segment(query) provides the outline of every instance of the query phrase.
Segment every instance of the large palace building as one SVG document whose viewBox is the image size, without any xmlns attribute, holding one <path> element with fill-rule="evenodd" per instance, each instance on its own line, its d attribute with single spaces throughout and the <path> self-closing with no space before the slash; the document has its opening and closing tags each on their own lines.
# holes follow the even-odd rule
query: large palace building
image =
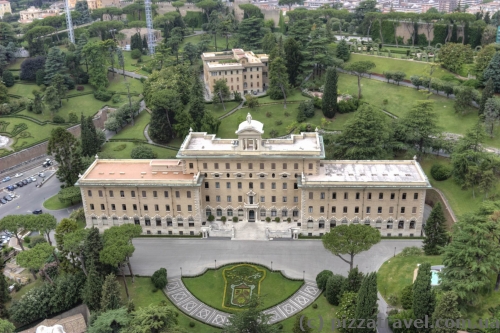
<svg viewBox="0 0 500 333">
<path fill-rule="evenodd" d="M 268 85 L 268 54 L 255 54 L 251 51 L 245 51 L 241 49 L 234 49 L 230 51 L 203 53 L 201 57 L 203 61 L 204 77 L 205 82 L 212 95 L 215 82 L 221 79 L 225 80 L 230 91 L 232 92 L 236 91 L 242 94 L 247 94 L 253 92 L 259 93 L 264 91 Z"/>
<path fill-rule="evenodd" d="M 166 234 L 195 235 L 208 229 L 210 216 L 220 221 L 223 216 L 230 220 L 236 217 L 242 223 L 265 223 L 266 219 L 289 221 L 288 226 L 305 235 L 321 235 L 338 225 L 365 224 L 379 229 L 383 236 L 421 236 L 426 190 L 432 186 L 416 160 L 374 161 L 326 161 L 322 137 L 318 132 L 304 133 L 283 139 L 263 139 L 263 124 L 255 120 L 248 113 L 247 120 L 240 124 L 236 132 L 237 139 L 219 139 L 212 134 L 192 132 L 186 137 L 175 160 L 96 160 L 78 181 L 82 194 L 87 227 L 95 226 L 102 230 L 125 223 L 141 224 L 145 234 Z"/>
</svg>

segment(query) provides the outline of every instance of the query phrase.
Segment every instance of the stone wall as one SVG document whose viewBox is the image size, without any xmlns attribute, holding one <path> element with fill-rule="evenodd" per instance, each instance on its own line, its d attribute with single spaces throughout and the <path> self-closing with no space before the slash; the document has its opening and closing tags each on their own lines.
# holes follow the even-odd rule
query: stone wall
<svg viewBox="0 0 500 333">
<path fill-rule="evenodd" d="M 401 22 L 396 28 L 396 36 L 403 37 L 405 43 L 411 45 L 411 33 L 409 33 L 413 31 L 412 25 L 414 24 L 405 22 Z M 418 34 L 424 34 L 428 40 L 432 41 L 434 38 L 433 29 L 433 25 L 431 22 L 431 26 L 428 32 L 427 25 L 429 24 L 421 22 L 423 23 L 418 23 L 419 28 L 418 29 Z M 457 38 L 463 36 L 463 32 L 459 26 L 457 29 Z M 408 42 L 409 39 L 409 44 Z"/>
<path fill-rule="evenodd" d="M 446 219 L 446 225 L 448 230 L 451 231 L 452 226 L 457 220 L 448 202 L 442 193 L 442 192 L 434 188 L 426 190 L 426 195 L 425 204 L 426 204 L 432 207 L 438 202 L 440 202 L 443 209 L 444 215 Z"/>
<path fill-rule="evenodd" d="M 12 154 L 8 155 L 4 157 L 0 158 L 0 165 L 1 167 L 0 172 L 36 158 L 45 155 L 47 151 L 48 141 L 46 141 L 41 143 Z M 96 128 L 102 129 L 104 128 L 104 124 L 107 119 L 108 107 L 105 107 L 98 112 L 94 117 L 93 121 Z M 76 136 L 80 136 L 81 131 L 80 124 L 68 128 L 69 132 Z"/>
<path fill-rule="evenodd" d="M 157 11 L 159 15 L 163 15 L 166 13 L 176 11 L 176 9 L 171 3 L 165 2 L 159 2 L 155 4 L 159 7 L 157 7 Z M 181 16 L 185 16 L 187 12 L 187 11 L 198 12 L 202 12 L 201 8 L 196 7 L 194 3 L 185 3 L 185 5 L 179 8 L 179 9 Z"/>
</svg>

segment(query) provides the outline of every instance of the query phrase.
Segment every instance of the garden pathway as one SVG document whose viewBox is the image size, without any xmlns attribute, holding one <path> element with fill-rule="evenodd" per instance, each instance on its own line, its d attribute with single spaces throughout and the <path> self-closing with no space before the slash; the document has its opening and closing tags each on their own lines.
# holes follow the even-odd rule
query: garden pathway
<svg viewBox="0 0 500 333">
<path fill-rule="evenodd" d="M 227 322 L 231 314 L 215 309 L 202 302 L 192 295 L 185 286 L 180 278 L 169 279 L 165 292 L 167 296 L 174 305 L 187 315 L 207 324 L 217 327 L 223 327 Z M 266 314 L 272 315 L 268 323 L 273 324 L 282 321 L 296 314 L 312 304 L 321 293 L 315 282 L 306 281 L 298 291 L 285 301 L 281 303 L 263 311 Z"/>
</svg>

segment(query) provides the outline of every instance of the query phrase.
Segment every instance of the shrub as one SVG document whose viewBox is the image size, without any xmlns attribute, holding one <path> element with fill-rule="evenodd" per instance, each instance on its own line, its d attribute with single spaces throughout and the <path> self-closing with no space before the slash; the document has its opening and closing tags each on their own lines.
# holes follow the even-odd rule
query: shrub
<svg viewBox="0 0 500 333">
<path fill-rule="evenodd" d="M 311 100 L 308 100 L 300 102 L 299 107 L 299 112 L 302 112 L 305 116 L 306 118 L 310 118 L 314 116 L 315 111 L 314 106 L 314 102 Z"/>
<path fill-rule="evenodd" d="M 30 236 L 25 236 L 27 237 L 24 237 L 23 241 L 25 242 L 23 243 L 30 244 L 31 240 L 31 237 Z"/>
<path fill-rule="evenodd" d="M 136 147 L 131 151 L 131 158 L 136 159 L 152 159 L 156 158 L 156 155 L 150 147 L 145 145 L 141 145 Z"/>
<path fill-rule="evenodd" d="M 135 49 L 131 51 L 131 58 L 134 59 L 140 59 L 142 55 L 139 49 Z"/>
<path fill-rule="evenodd" d="M 41 56 L 36 57 L 32 58 L 28 58 L 22 62 L 20 69 L 20 78 L 21 80 L 30 81 L 34 81 L 36 80 L 37 72 L 39 69 L 43 69 L 45 65 L 45 57 Z"/>
<path fill-rule="evenodd" d="M 279 330 L 282 330 L 283 328 L 283 324 L 279 324 L 278 327 Z"/>
<path fill-rule="evenodd" d="M 398 309 L 391 309 L 388 313 L 389 316 L 391 316 L 395 315 L 399 313 Z"/>
<path fill-rule="evenodd" d="M 114 96 L 113 94 L 112 101 L 115 105 L 116 104 L 120 102 L 121 100 L 121 96 L 117 94 L 115 94 Z"/>
<path fill-rule="evenodd" d="M 315 302 L 312 306 L 313 309 L 317 309 L 318 307 L 318 306 Z"/>
<path fill-rule="evenodd" d="M 189 323 L 189 327 L 193 328 L 194 326 L 195 328 L 195 322 L 191 321 Z"/>
<path fill-rule="evenodd" d="M 394 306 L 395 305 L 398 303 L 398 299 L 397 295 L 392 294 L 387 297 L 387 303 Z"/>
<path fill-rule="evenodd" d="M 166 287 L 167 283 L 167 271 L 165 268 L 161 268 L 156 271 L 155 271 L 151 277 L 151 280 L 153 284 L 157 290 L 162 290 Z"/>
<path fill-rule="evenodd" d="M 316 279 L 316 283 L 319 289 L 324 290 L 326 289 L 326 285 L 328 280 L 332 275 L 333 277 L 333 272 L 329 270 L 324 270 L 317 274 Z"/>
<path fill-rule="evenodd" d="M 68 115 L 68 121 L 71 123 L 76 123 L 80 120 L 78 120 L 78 116 L 75 113 L 71 112 Z"/>
<path fill-rule="evenodd" d="M 232 219 L 233 222 L 238 222 L 238 217 L 234 216 Z"/>
<path fill-rule="evenodd" d="M 279 126 L 283 124 L 284 123 L 280 120 L 277 120 L 275 123 L 276 126 Z"/>
<path fill-rule="evenodd" d="M 412 308 L 413 304 L 413 285 L 411 284 L 402 289 L 400 298 L 403 309 L 407 310 Z"/>
<path fill-rule="evenodd" d="M 410 247 L 405 247 L 402 251 L 402 252 L 398 254 L 398 256 L 403 257 L 417 256 L 421 256 L 423 254 L 423 250 L 421 248 L 414 246 Z"/>
<path fill-rule="evenodd" d="M 321 110 L 322 108 L 322 99 L 318 98 L 320 97 L 315 96 L 313 99 L 313 102 L 314 108 L 319 109 Z"/>
<path fill-rule="evenodd" d="M 291 222 L 291 218 L 289 216 L 287 219 L 288 224 L 289 223 Z"/>
<path fill-rule="evenodd" d="M 271 218 L 270 217 L 266 217 L 266 222 L 270 222 L 271 220 Z"/>
<path fill-rule="evenodd" d="M 95 91 L 94 92 L 94 96 L 97 100 L 104 101 L 109 101 L 112 97 L 112 92 L 104 90 L 97 90 Z"/>
<path fill-rule="evenodd" d="M 82 72 L 82 74 L 81 72 L 77 79 L 79 84 L 87 84 L 89 80 L 89 76 L 86 72 Z"/>
<path fill-rule="evenodd" d="M 266 117 L 270 118 L 272 115 L 273 114 L 269 111 L 267 112 L 266 113 Z"/>
<path fill-rule="evenodd" d="M 384 99 L 382 104 L 385 105 L 389 104 L 388 103 L 388 99 Z"/>
<path fill-rule="evenodd" d="M 359 103 L 357 99 L 351 99 L 349 100 L 345 101 L 340 101 L 338 104 L 338 109 L 339 113 L 344 114 L 342 113 L 347 113 L 356 111 L 359 105 Z"/>
<path fill-rule="evenodd" d="M 287 111 L 285 111 L 284 114 L 286 117 L 289 117 L 290 115 L 291 114 Z"/>
<path fill-rule="evenodd" d="M 13 75 L 12 72 L 8 71 L 4 71 L 3 76 L 3 80 L 6 87 L 11 87 L 15 84 L 15 80 Z"/>
<path fill-rule="evenodd" d="M 470 79 L 462 83 L 462 86 L 467 86 L 472 87 L 476 89 L 479 88 L 480 84 L 481 84 L 478 80 L 474 79 Z"/>
<path fill-rule="evenodd" d="M 278 131 L 276 129 L 272 129 L 269 133 L 272 138 L 279 136 L 278 135 Z"/>
<path fill-rule="evenodd" d="M 451 174 L 451 169 L 447 167 L 444 165 L 437 163 L 435 163 L 431 168 L 431 176 L 437 181 L 443 181 L 449 178 Z"/>
<path fill-rule="evenodd" d="M 209 215 L 207 219 L 210 223 L 211 222 L 214 221 L 215 217 L 213 215 Z"/>
<path fill-rule="evenodd" d="M 20 76 L 18 75 L 14 75 L 14 79 L 17 80 L 21 79 L 20 78 Z"/>
<path fill-rule="evenodd" d="M 342 294 L 341 294 L 343 287 L 346 278 L 341 275 L 335 274 L 330 277 L 329 277 L 327 281 L 326 286 L 325 296 L 328 302 L 333 305 L 339 305 Z"/>
<path fill-rule="evenodd" d="M 259 101 L 257 97 L 253 96 L 248 94 L 249 95 L 245 95 L 245 104 L 251 109 L 253 109 L 259 106 Z M 269 111 L 268 113 L 270 114 Z"/>
<path fill-rule="evenodd" d="M 28 246 L 29 248 L 33 248 L 34 247 L 38 244 L 43 243 L 47 243 L 47 241 L 44 237 L 44 236 L 39 235 L 37 236 L 32 237 L 30 242 Z M 26 242 L 26 237 L 25 240 Z"/>
<path fill-rule="evenodd" d="M 113 151 L 121 151 L 125 149 L 127 145 L 125 144 L 121 144 L 119 145 L 114 148 L 113 147 Z"/>
<path fill-rule="evenodd" d="M 224 224 L 227 220 L 228 219 L 224 216 L 223 217 L 222 215 L 221 220 Z"/>
<path fill-rule="evenodd" d="M 58 115 L 54 115 L 53 120 L 51 120 L 55 123 L 65 123 L 65 119 L 62 116 Z"/>
<path fill-rule="evenodd" d="M 278 217 L 277 217 L 274 219 L 276 220 L 274 221 L 279 223 L 280 222 L 280 218 Z"/>
<path fill-rule="evenodd" d="M 76 87 L 77 91 L 84 91 L 84 86 L 79 85 L 78 87 L 77 85 L 77 89 Z"/>
</svg>

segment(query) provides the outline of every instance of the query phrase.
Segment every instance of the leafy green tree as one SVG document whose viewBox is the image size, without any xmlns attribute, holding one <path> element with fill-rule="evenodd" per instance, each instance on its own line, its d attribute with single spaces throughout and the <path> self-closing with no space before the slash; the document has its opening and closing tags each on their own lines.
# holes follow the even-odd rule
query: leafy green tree
<svg viewBox="0 0 500 333">
<path fill-rule="evenodd" d="M 56 175 L 60 181 L 65 183 L 65 186 L 72 186 L 78 181 L 78 174 L 84 171 L 83 168 L 80 150 L 80 142 L 68 131 L 62 127 L 53 128 L 48 144 L 48 154 L 52 155 L 59 165 Z"/>
<path fill-rule="evenodd" d="M 128 313 L 126 308 L 120 308 L 106 311 L 99 314 L 89 327 L 87 331 L 89 333 L 114 333 L 118 332 L 122 329 L 128 327 L 131 319 Z"/>
<path fill-rule="evenodd" d="M 100 309 L 101 303 L 101 295 L 103 288 L 103 281 L 101 276 L 97 270 L 93 260 L 91 260 L 88 266 L 88 272 L 87 277 L 82 294 L 83 301 L 88 307 L 92 311 L 96 311 Z"/>
<path fill-rule="evenodd" d="M 61 105 L 61 99 L 58 92 L 56 88 L 52 86 L 50 86 L 45 90 L 44 101 L 44 102 L 52 113 L 52 118 L 54 117 L 54 113 L 56 112 L 60 109 Z"/>
<path fill-rule="evenodd" d="M 10 294 L 8 289 L 8 285 L 9 285 L 6 279 L 6 276 L 2 273 L 0 277 L 0 318 L 8 319 L 9 315 L 8 308 L 7 310 L 6 303 L 11 300 Z M 0 328 L 0 332 L 2 332 L 1 330 Z"/>
<path fill-rule="evenodd" d="M 15 83 L 14 77 L 12 73 L 13 72 L 6 70 L 8 71 L 4 71 L 3 74 L 2 78 L 4 83 L 6 87 L 12 87 Z"/>
<path fill-rule="evenodd" d="M 0 333 L 11 333 L 15 332 L 15 326 L 10 322 L 8 320 L 0 319 Z"/>
<path fill-rule="evenodd" d="M 91 116 L 87 117 L 84 117 L 82 112 L 80 123 L 81 129 L 81 136 L 82 156 L 94 156 L 99 150 L 97 135 L 96 129 Z"/>
<path fill-rule="evenodd" d="M 376 327 L 378 310 L 377 299 L 378 299 L 377 292 L 377 273 L 373 272 L 365 276 L 360 287 L 357 297 L 355 314 L 354 318 L 358 319 L 364 319 L 366 323 L 363 328 L 357 328 L 354 332 L 361 333 L 370 333 L 376 331 Z"/>
<path fill-rule="evenodd" d="M 337 274 L 333 274 L 327 281 L 326 285 L 325 296 L 328 302 L 331 304 L 336 306 L 339 305 L 342 295 L 342 293 L 346 278 L 344 276 Z"/>
<path fill-rule="evenodd" d="M 60 221 L 55 230 L 55 234 L 54 236 L 57 244 L 57 248 L 60 252 L 63 251 L 64 241 L 64 236 L 69 233 L 76 231 L 78 227 L 76 220 L 68 218 L 65 218 Z"/>
<path fill-rule="evenodd" d="M 362 284 L 364 278 L 364 274 L 363 273 L 359 271 L 358 267 L 357 266 L 349 270 L 348 275 L 346 279 L 344 279 L 344 282 L 342 286 L 341 294 L 348 292 L 351 292 L 358 293 L 359 290 Z"/>
<path fill-rule="evenodd" d="M 289 7 L 289 11 L 291 11 L 291 8 L 293 4 L 299 3 L 299 0 L 279 0 L 278 3 L 279 6 L 285 6 L 285 5 Z"/>
<path fill-rule="evenodd" d="M 276 43 L 277 44 L 275 35 L 271 32 L 268 32 L 264 37 L 262 43 L 262 48 L 264 52 L 264 53 L 268 54 L 276 47 Z"/>
<path fill-rule="evenodd" d="M 399 87 L 400 82 L 403 81 L 406 76 L 407 76 L 406 73 L 405 73 L 401 71 L 395 71 L 392 78 L 395 83 L 396 81 Z"/>
<path fill-rule="evenodd" d="M 324 290 L 326 289 L 326 285 L 328 280 L 332 275 L 333 277 L 333 272 L 329 270 L 324 270 L 317 274 L 316 279 L 316 283 L 319 289 Z"/>
<path fill-rule="evenodd" d="M 81 193 L 80 188 L 73 186 L 69 186 L 71 187 L 66 187 L 62 189 L 58 192 L 58 198 L 60 202 L 65 203 L 72 205 L 82 201 Z"/>
<path fill-rule="evenodd" d="M 40 243 L 28 251 L 23 251 L 18 254 L 16 258 L 16 261 L 19 266 L 30 269 L 35 280 L 37 279 L 35 272 L 39 270 L 46 264 L 48 260 L 53 254 L 53 247 L 47 243 Z M 44 275 L 53 284 L 51 277 L 47 274 Z"/>
<path fill-rule="evenodd" d="M 132 313 L 132 319 L 130 322 L 130 327 L 128 332 L 142 332 L 146 333 L 169 332 L 176 332 L 178 321 L 176 311 L 172 307 L 164 305 L 152 305 L 152 304 L 147 307 L 138 308 L 135 312 Z"/>
<path fill-rule="evenodd" d="M 226 82 L 224 79 L 220 79 L 216 80 L 213 86 L 213 100 L 214 104 L 222 103 L 224 110 L 227 110 L 225 109 L 224 100 L 225 100 L 229 98 L 231 94 Z M 199 86 L 198 89 L 197 93 L 199 94 L 200 93 Z M 193 120 L 195 119 L 192 113 Z"/>
<path fill-rule="evenodd" d="M 45 64 L 44 71 L 45 71 L 44 82 L 45 85 L 51 85 L 53 79 L 55 75 L 66 73 L 67 69 L 65 65 L 66 61 L 65 60 L 66 56 L 64 52 L 63 52 L 57 47 L 51 47 L 49 51 Z"/>
<path fill-rule="evenodd" d="M 457 43 L 447 43 L 439 49 L 439 59 L 443 67 L 455 73 L 458 73 L 464 64 L 473 62 L 473 53 L 471 47 L 468 45 L 464 45 Z"/>
<path fill-rule="evenodd" d="M 347 43 L 343 38 L 338 44 L 336 50 L 336 57 L 346 62 L 349 61 L 350 57 L 350 52 L 349 47 Z"/>
<path fill-rule="evenodd" d="M 354 62 L 346 64 L 344 67 L 344 69 L 357 77 L 358 87 L 358 99 L 361 99 L 362 95 L 361 82 L 362 75 L 363 76 L 369 73 L 371 69 L 375 68 L 376 67 L 375 63 L 374 63 L 370 61 L 357 61 L 359 62 Z"/>
<path fill-rule="evenodd" d="M 52 242 L 50 236 L 51 232 L 56 229 L 57 225 L 57 219 L 53 215 L 46 213 L 41 214 L 32 216 L 29 224 L 31 230 L 35 230 L 39 231 L 40 235 L 45 236 L 48 242 L 52 247 Z"/>
<path fill-rule="evenodd" d="M 480 115 L 484 113 L 487 100 L 493 97 L 494 93 L 494 84 L 492 78 L 489 78 L 487 82 L 486 83 L 485 87 L 482 92 L 479 108 L 478 114 Z"/>
<path fill-rule="evenodd" d="M 254 16 L 252 17 L 243 19 L 240 24 L 238 28 L 238 43 L 246 49 L 256 49 L 260 47 L 263 36 L 263 19 Z"/>
<path fill-rule="evenodd" d="M 324 247 L 342 260 L 350 265 L 350 269 L 353 269 L 354 259 L 355 255 L 368 250 L 374 245 L 380 242 L 381 237 L 379 231 L 369 226 L 358 224 L 351 224 L 349 225 L 342 225 L 335 228 L 323 236 L 322 240 Z M 342 255 L 347 254 L 349 259 L 345 259 Z"/>
<path fill-rule="evenodd" d="M 338 104 L 337 100 L 338 96 L 338 76 L 336 68 L 331 67 L 327 69 L 326 75 L 326 79 L 324 88 L 324 92 L 322 100 L 322 107 L 323 115 L 327 118 L 333 118 L 338 110 Z"/>
<path fill-rule="evenodd" d="M 284 59 L 280 57 L 276 57 L 272 62 L 270 66 L 269 77 L 269 84 L 268 93 L 271 99 L 275 100 L 283 98 L 284 100 L 284 108 L 286 108 L 286 99 L 289 92 L 288 75 Z"/>
<path fill-rule="evenodd" d="M 500 254 L 497 248 L 500 237 L 500 230 L 498 223 L 486 216 L 474 214 L 463 214 L 454 226 L 452 236 L 452 242 L 445 247 L 443 253 L 443 264 L 445 267 L 442 272 L 441 279 L 441 285 L 444 290 L 449 290 L 454 291 L 457 295 L 460 306 L 476 304 L 480 291 L 491 284 L 491 275 L 500 265 Z"/>
<path fill-rule="evenodd" d="M 474 98 L 474 91 L 473 87 L 465 86 L 456 93 L 455 97 L 454 108 L 455 112 L 465 114 L 470 108 L 472 102 Z"/>
<path fill-rule="evenodd" d="M 84 243 L 88 233 L 88 229 L 78 229 L 78 230 L 65 234 L 63 239 L 64 241 L 63 250 L 65 253 L 69 253 L 73 267 L 77 269 L 81 269 L 86 276 L 88 275 L 87 269 L 85 264 L 84 251 Z M 78 260 L 77 262 L 76 257 Z"/>
<path fill-rule="evenodd" d="M 495 54 L 496 52 L 494 45 L 485 45 L 477 54 L 475 58 L 475 64 L 474 62 L 475 67 L 474 67 L 478 81 L 483 82 L 484 82 L 484 71 L 488 66 L 491 60 Z M 494 31 L 495 37 L 496 35 L 496 29 L 495 27 Z"/>
<path fill-rule="evenodd" d="M 387 124 L 386 117 L 381 112 L 373 110 L 369 104 L 363 104 L 349 121 L 345 124 L 344 129 L 341 134 L 334 139 L 334 143 L 327 145 L 327 149 L 328 153 L 332 152 L 332 156 L 337 159 L 363 160 L 362 159 L 374 160 L 386 158 L 391 150 L 392 134 Z"/>
<path fill-rule="evenodd" d="M 407 113 L 407 114 L 400 119 L 397 125 L 395 135 L 398 141 L 406 144 L 407 149 L 413 149 L 417 147 L 418 156 L 422 156 L 425 148 L 431 148 L 440 134 L 440 129 L 438 126 L 438 116 L 434 109 L 434 105 L 432 101 L 425 100 L 423 101 L 417 101 Z"/>
<path fill-rule="evenodd" d="M 445 225 L 446 221 L 442 208 L 440 203 L 438 202 L 433 208 L 429 217 L 426 222 L 424 229 L 426 237 L 423 242 L 424 244 L 423 248 L 426 255 L 437 255 L 441 252 L 444 247 L 448 242 L 448 238 Z"/>
<path fill-rule="evenodd" d="M 162 290 L 166 287 L 167 283 L 167 271 L 165 268 L 161 268 L 156 271 L 155 271 L 151 277 L 151 280 L 156 289 L 161 290 Z"/>
<path fill-rule="evenodd" d="M 225 325 L 222 330 L 223 333 L 257 332 L 262 333 L 278 333 L 278 326 L 267 324 L 272 315 L 262 313 L 262 301 L 254 296 L 250 301 L 246 309 L 238 312 L 232 316 L 228 318 L 228 321 Z"/>
<path fill-rule="evenodd" d="M 82 49 L 82 53 L 88 66 L 89 83 L 97 90 L 104 89 L 107 87 L 108 83 L 107 75 L 106 50 L 107 50 L 106 45 L 101 42 L 88 42 Z"/>
<path fill-rule="evenodd" d="M 494 127 L 500 118 L 500 99 L 492 97 L 488 99 L 485 104 L 484 116 L 485 126 L 486 131 L 492 138 L 494 134 Z M 483 93 L 484 95 L 484 90 Z"/>
<path fill-rule="evenodd" d="M 356 318 L 355 315 L 356 311 L 357 293 L 353 292 L 347 292 L 342 295 L 339 305 L 334 316 L 340 320 L 346 320 L 348 323 L 352 319 Z M 337 329 L 342 333 L 353 333 L 354 329 L 348 325 L 344 326 L 342 325 Z"/>
<path fill-rule="evenodd" d="M 52 79 L 52 83 L 51 84 L 56 90 L 59 98 L 60 104 L 61 107 L 62 105 L 61 100 L 66 97 L 66 96 L 68 89 L 65 83 L 65 81 L 64 77 L 60 74 L 56 74 Z"/>
<path fill-rule="evenodd" d="M 418 273 L 413 285 L 413 311 L 416 318 L 424 320 L 426 316 L 431 317 L 434 310 L 435 300 L 434 294 L 431 288 L 431 266 L 428 262 L 420 264 L 418 269 Z"/>
<path fill-rule="evenodd" d="M 112 273 L 107 275 L 102 286 L 102 291 L 100 305 L 100 310 L 103 312 L 119 309 L 121 301 L 120 292 L 120 287 L 115 275 Z"/>
<path fill-rule="evenodd" d="M 86 1 L 77 1 L 75 5 L 75 11 L 79 13 L 81 15 L 80 16 L 75 22 L 76 25 L 80 25 L 84 24 L 89 23 L 92 21 L 89 10 L 88 5 Z"/>
<path fill-rule="evenodd" d="M 295 39 L 291 38 L 287 38 L 284 44 L 284 51 L 285 65 L 287 69 L 290 85 L 295 87 L 298 84 L 297 79 L 300 72 L 300 65 L 303 60 L 303 56 L 301 50 L 300 45 Z"/>
<path fill-rule="evenodd" d="M 20 230 L 28 226 L 29 221 L 21 215 L 7 215 L 0 220 L 0 230 L 5 231 L 12 233 L 17 240 L 19 245 L 23 251 L 25 250 L 20 236 L 19 230 Z"/>
<path fill-rule="evenodd" d="M 193 79 L 193 83 L 190 92 L 189 110 L 189 114 L 192 120 L 192 127 L 195 132 L 200 131 L 202 124 L 202 120 L 205 113 L 204 89 L 204 85 L 199 78 L 198 75 L 194 75 Z M 214 90 L 220 97 L 219 93 L 226 96 L 229 95 L 229 90 L 225 82 L 223 82 L 225 87 L 217 87 L 215 86 L 220 85 L 217 80 L 214 86 Z"/>
<path fill-rule="evenodd" d="M 156 158 L 156 156 L 152 149 L 148 146 L 144 145 L 142 145 L 135 147 L 131 152 L 131 158 L 136 159 L 152 159 Z"/>
<path fill-rule="evenodd" d="M 451 320 L 456 323 L 458 319 L 462 318 L 460 311 L 458 309 L 457 295 L 452 291 L 449 291 L 442 294 L 438 301 L 432 316 L 433 323 L 440 319 L 442 322 L 447 320 Z M 457 329 L 455 328 L 449 328 L 444 325 L 440 325 L 439 327 L 435 327 L 432 329 L 432 333 L 455 333 Z"/>
</svg>

